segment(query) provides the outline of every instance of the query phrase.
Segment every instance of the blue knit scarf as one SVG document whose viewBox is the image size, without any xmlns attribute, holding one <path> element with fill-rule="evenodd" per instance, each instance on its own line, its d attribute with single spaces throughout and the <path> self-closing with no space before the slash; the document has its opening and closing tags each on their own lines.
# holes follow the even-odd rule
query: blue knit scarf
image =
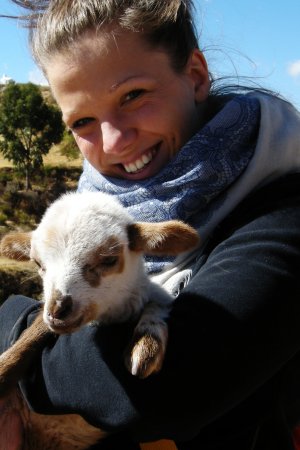
<svg viewBox="0 0 300 450">
<path fill-rule="evenodd" d="M 185 144 L 173 159 L 158 174 L 151 178 L 139 181 L 131 181 L 103 176 L 86 161 L 84 163 L 84 170 L 79 182 L 78 190 L 101 191 L 117 196 L 120 201 L 137 221 L 157 222 L 174 219 L 180 219 L 200 230 L 208 223 L 214 211 L 220 207 L 220 198 L 224 199 L 227 190 L 242 174 L 252 157 L 256 143 L 260 120 L 260 103 L 255 97 L 247 96 L 236 96 L 227 103 L 219 113 Z M 162 270 L 169 259 L 146 258 L 148 273 L 154 273 Z"/>
</svg>

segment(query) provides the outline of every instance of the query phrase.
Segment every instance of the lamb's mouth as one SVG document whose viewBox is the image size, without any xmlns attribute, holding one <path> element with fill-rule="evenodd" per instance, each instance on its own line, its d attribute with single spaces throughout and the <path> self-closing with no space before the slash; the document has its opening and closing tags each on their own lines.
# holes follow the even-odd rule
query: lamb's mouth
<svg viewBox="0 0 300 450">
<path fill-rule="evenodd" d="M 81 326 L 83 322 L 83 317 L 81 316 L 73 320 L 68 320 L 50 319 L 52 320 L 47 322 L 49 327 L 54 333 L 59 334 L 67 334 L 73 332 L 81 327 Z"/>
<path fill-rule="evenodd" d="M 124 164 L 123 166 L 126 172 L 129 173 L 136 173 L 142 170 L 151 162 L 155 155 L 157 151 L 158 145 L 154 147 L 151 150 L 144 154 L 139 158 L 135 161 L 128 164 Z"/>
</svg>

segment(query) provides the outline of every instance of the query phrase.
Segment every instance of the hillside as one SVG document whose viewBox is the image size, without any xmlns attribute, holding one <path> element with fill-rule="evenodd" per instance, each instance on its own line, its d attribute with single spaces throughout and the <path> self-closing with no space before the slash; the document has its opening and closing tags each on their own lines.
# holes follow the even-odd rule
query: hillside
<svg viewBox="0 0 300 450">
<path fill-rule="evenodd" d="M 49 204 L 61 194 L 67 191 L 76 189 L 78 180 L 80 175 L 82 162 L 80 158 L 76 160 L 71 161 L 60 155 L 58 147 L 54 147 L 44 159 L 45 171 L 37 173 L 32 181 L 32 189 L 28 191 L 24 190 L 24 179 L 18 175 L 9 162 L 8 162 L 0 156 L 0 237 L 8 232 L 16 230 L 24 230 L 26 231 L 34 229 Z M 36 298 L 40 297 L 41 291 L 41 283 L 33 263 L 27 263 L 11 261 L 4 258 L 0 258 L 0 303 L 6 299 L 10 294 L 21 294 Z"/>
<path fill-rule="evenodd" d="M 40 299 L 42 290 L 40 277 L 38 275 L 34 263 L 30 262 L 27 263 L 23 262 L 16 262 L 4 258 L 0 258 L 0 303 L 13 294 L 20 294 L 31 297 L 36 299 Z"/>
</svg>

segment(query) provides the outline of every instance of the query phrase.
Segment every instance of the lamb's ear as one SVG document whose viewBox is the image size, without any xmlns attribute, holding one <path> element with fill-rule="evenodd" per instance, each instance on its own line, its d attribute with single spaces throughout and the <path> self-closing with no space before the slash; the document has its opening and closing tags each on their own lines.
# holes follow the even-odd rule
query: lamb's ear
<svg viewBox="0 0 300 450">
<path fill-rule="evenodd" d="M 14 232 L 16 233 L 11 233 L 4 236 L 1 241 L 0 246 L 0 250 L 2 255 L 8 258 L 21 261 L 25 261 L 30 259 L 31 237 L 31 232 L 25 233 L 27 232 Z"/>
<path fill-rule="evenodd" d="M 142 252 L 146 254 L 157 255 L 176 255 L 191 249 L 197 246 L 199 242 L 199 236 L 195 229 L 184 223 L 179 221 L 173 220 L 173 221 L 154 223 L 148 223 L 140 222 L 132 224 L 128 226 L 129 244 L 129 248 L 134 251 Z"/>
</svg>

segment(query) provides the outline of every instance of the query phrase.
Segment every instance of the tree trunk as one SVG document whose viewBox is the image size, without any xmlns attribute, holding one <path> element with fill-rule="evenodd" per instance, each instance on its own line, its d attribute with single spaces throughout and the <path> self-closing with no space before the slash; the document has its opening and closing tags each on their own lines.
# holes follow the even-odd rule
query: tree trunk
<svg viewBox="0 0 300 450">
<path fill-rule="evenodd" d="M 28 167 L 26 167 L 25 172 L 25 189 L 27 192 L 30 188 L 31 190 L 31 183 L 29 177 L 29 171 Z"/>
</svg>

